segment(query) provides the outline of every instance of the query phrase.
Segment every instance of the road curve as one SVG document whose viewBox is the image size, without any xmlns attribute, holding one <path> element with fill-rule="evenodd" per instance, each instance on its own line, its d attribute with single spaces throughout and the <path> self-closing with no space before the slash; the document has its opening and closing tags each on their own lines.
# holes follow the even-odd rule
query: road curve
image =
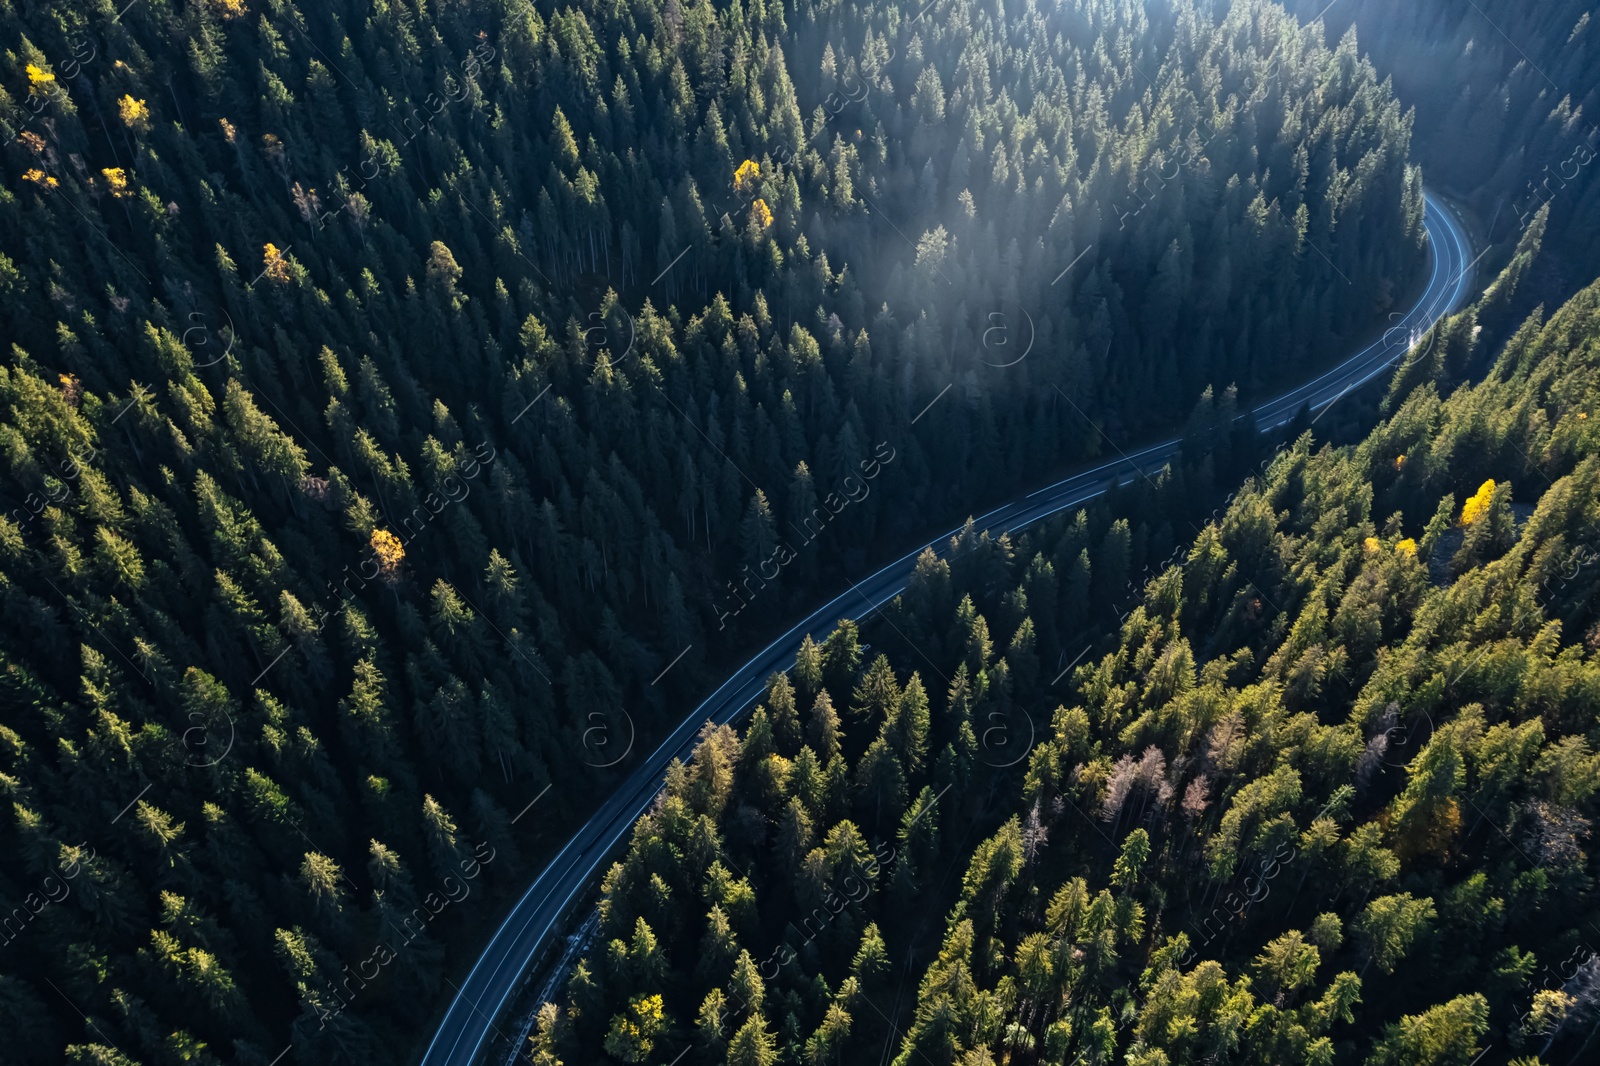
<svg viewBox="0 0 1600 1066">
<path fill-rule="evenodd" d="M 688 758 L 703 722 L 732 722 L 758 699 L 770 674 L 789 667 L 805 634 L 819 640 L 842 618 L 863 616 L 900 594 L 925 546 L 943 555 L 956 528 L 852 585 L 755 655 L 697 708 L 627 778 L 543 870 L 496 931 L 456 995 L 422 1061 L 422 1066 L 474 1066 L 501 1014 L 549 934 L 652 801 L 672 758 Z M 1459 221 L 1431 196 L 1426 199 L 1425 223 L 1430 239 L 1432 273 L 1426 290 L 1407 314 L 1397 316 L 1382 338 L 1312 381 L 1255 407 L 1252 413 L 1263 431 L 1281 426 L 1306 406 L 1316 413 L 1395 366 L 1412 348 L 1412 340 L 1463 303 L 1470 288 L 1469 242 Z M 1103 494 L 1112 485 L 1161 468 L 1176 454 L 1182 438 L 1172 438 L 1082 471 L 976 518 L 977 527 L 998 532 L 1024 527 Z"/>
</svg>

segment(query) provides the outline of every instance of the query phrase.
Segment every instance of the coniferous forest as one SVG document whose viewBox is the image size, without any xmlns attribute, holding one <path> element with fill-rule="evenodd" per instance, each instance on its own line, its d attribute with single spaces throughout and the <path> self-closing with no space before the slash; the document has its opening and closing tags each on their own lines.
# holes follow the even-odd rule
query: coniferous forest
<svg viewBox="0 0 1600 1066">
<path fill-rule="evenodd" d="M 1377 0 L 1354 0 L 1324 7 L 1325 0 L 1296 0 L 1287 7 L 1302 19 L 1314 18 L 1321 9 L 1331 36 L 1358 27 L 1363 48 L 1417 113 L 1415 156 L 1434 184 L 1471 203 L 1484 222 L 1484 238 L 1498 246 L 1514 246 L 1534 215 L 1548 203 L 1552 221 L 1544 252 L 1524 295 L 1529 309 L 1541 300 L 1554 307 L 1600 273 L 1600 187 L 1591 164 L 1600 153 L 1600 129 L 1594 112 L 1600 104 L 1600 31 L 1591 6 L 1575 0 L 1527 4 L 1509 0 L 1473 0 L 1476 9 L 1438 0 L 1393 5 Z"/>
<path fill-rule="evenodd" d="M 1308 432 L 1267 456 L 1223 509 L 1200 521 L 1123 606 L 1102 576 L 1127 574 L 1129 522 L 1084 510 L 1014 539 L 960 533 L 948 562 L 925 552 L 909 589 L 882 618 L 806 645 L 742 730 L 710 729 L 691 763 L 674 767 L 661 797 L 605 880 L 596 945 L 537 1023 L 533 1062 L 668 1061 L 686 1046 L 695 1062 L 1079 1063 L 1467 1064 L 1489 1047 L 1517 1063 L 1589 1061 L 1600 1019 L 1600 930 L 1590 842 L 1600 771 L 1593 743 L 1600 702 L 1600 482 L 1592 415 L 1599 400 L 1600 283 L 1548 318 L 1530 318 L 1495 356 L 1484 380 L 1443 397 L 1431 381 L 1416 388 L 1359 444 L 1318 447 Z M 1058 689 L 1050 666 L 1092 636 L 1094 651 Z M 1167 480 L 1129 508 L 1170 514 L 1177 504 Z"/>
<path fill-rule="evenodd" d="M 1564 1066 L 1600 1054 L 1600 920 L 1592 827 L 1600 812 L 1600 288 L 1589 115 L 1596 55 L 1584 4 L 1487 1 L 1470 27 L 1450 5 L 1199 0 L 612 0 L 0 0 L 0 1059 L 30 1066 L 276 1066 L 419 1062 L 447 1004 L 508 907 L 635 765 L 749 656 L 856 578 L 970 516 L 1142 443 L 1182 437 L 1174 463 L 1038 525 L 993 536 L 971 522 L 882 609 L 810 640 L 737 725 L 708 726 L 572 916 L 573 958 L 545 996 L 521 995 L 493 1052 L 536 1064 L 986 1064 Z M 1427 281 L 1423 180 L 1458 203 L 1484 253 L 1472 302 L 1336 415 L 1259 435 L 1247 411 L 1375 339 Z"/>
</svg>

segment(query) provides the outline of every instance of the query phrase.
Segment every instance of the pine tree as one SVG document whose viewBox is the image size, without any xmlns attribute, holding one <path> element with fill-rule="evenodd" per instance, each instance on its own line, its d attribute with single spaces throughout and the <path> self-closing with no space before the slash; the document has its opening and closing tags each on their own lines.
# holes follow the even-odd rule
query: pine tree
<svg viewBox="0 0 1600 1066">
<path fill-rule="evenodd" d="M 811 710 L 807 728 L 807 739 L 810 746 L 818 752 L 825 765 L 840 755 L 843 735 L 839 719 L 826 689 L 819 691 Z"/>
</svg>

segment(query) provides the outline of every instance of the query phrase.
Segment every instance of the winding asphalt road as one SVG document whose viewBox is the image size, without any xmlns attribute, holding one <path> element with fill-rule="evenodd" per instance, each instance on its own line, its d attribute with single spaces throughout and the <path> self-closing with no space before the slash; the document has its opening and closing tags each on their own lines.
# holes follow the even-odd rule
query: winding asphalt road
<svg viewBox="0 0 1600 1066">
<path fill-rule="evenodd" d="M 737 718 L 763 694 L 766 677 L 789 666 L 805 634 L 820 640 L 843 618 L 861 618 L 901 593 L 924 546 L 944 555 L 957 528 L 861 580 L 790 629 L 747 662 L 695 710 L 626 779 L 543 870 L 498 929 L 456 995 L 422 1061 L 422 1066 L 475 1066 L 504 1009 L 553 929 L 653 801 L 671 759 L 689 757 L 703 722 L 727 723 Z M 1316 413 L 1395 366 L 1411 349 L 1413 340 L 1463 303 L 1470 288 L 1469 242 L 1460 223 L 1437 201 L 1428 196 L 1425 220 L 1431 244 L 1431 280 L 1416 304 L 1376 342 L 1314 380 L 1252 409 L 1263 432 L 1284 425 L 1306 406 Z M 1178 451 L 1181 438 L 1173 438 L 1093 467 L 1005 505 L 975 520 L 978 528 L 998 533 L 1030 525 L 1103 494 L 1109 487 L 1161 469 Z"/>
</svg>

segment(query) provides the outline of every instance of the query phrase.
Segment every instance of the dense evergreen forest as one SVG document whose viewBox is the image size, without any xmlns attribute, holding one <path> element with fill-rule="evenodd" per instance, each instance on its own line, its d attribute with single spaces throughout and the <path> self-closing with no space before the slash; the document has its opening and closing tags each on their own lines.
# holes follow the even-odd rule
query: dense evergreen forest
<svg viewBox="0 0 1600 1066">
<path fill-rule="evenodd" d="M 410 1054 L 498 903 L 623 771 L 615 752 L 661 734 L 741 647 L 877 550 L 1117 441 L 1178 426 L 1208 387 L 1225 401 L 1304 376 L 1413 291 L 1423 264 L 1420 171 L 1408 161 L 1412 121 L 1348 36 L 1333 44 L 1268 3 L 768 3 L 264 0 L 0 1 L 0 107 L 6 174 L 0 193 L 0 610 L 0 902 L 0 1019 L 8 1062 L 364 1064 Z M 783 540 L 801 545 L 753 610 L 731 593 Z M 893 779 L 862 832 L 887 832 L 902 818 Z M 880 768 L 923 780 L 909 737 Z M 946 678 L 926 680 L 944 751 Z M 850 666 L 833 664 L 829 680 L 847 713 Z M 993 665 L 976 653 L 967 675 L 976 700 Z M 864 739 L 884 710 L 865 708 L 849 739 Z M 826 828 L 844 807 L 799 816 Z"/>
<path fill-rule="evenodd" d="M 605 880 L 598 939 L 557 1002 L 543 1005 L 529 1051 L 534 1063 L 961 1063 L 1451 1066 L 1590 1062 L 1600 1050 L 1600 905 L 1591 835 L 1600 804 L 1600 281 L 1551 316 L 1529 318 L 1497 352 L 1477 352 L 1479 307 L 1440 327 L 1438 373 L 1486 356 L 1487 375 L 1443 394 L 1438 380 L 1414 381 L 1365 440 L 1335 449 L 1304 433 L 1263 460 L 1226 504 L 1174 538 L 1170 520 L 1187 513 L 1180 474 L 1200 461 L 1240 462 L 1238 442 L 1192 436 L 1190 455 L 1158 484 L 1015 538 L 960 533 L 945 560 L 925 552 L 907 592 L 880 616 L 805 645 L 742 732 L 709 728 L 691 763 L 674 765 L 664 791 Z M 1133 564 L 1177 542 L 1130 599 L 1122 594 Z"/>
<path fill-rule="evenodd" d="M 1592 25 L 1593 5 L 1579 0 L 1477 0 L 1465 5 L 1446 0 L 1419 0 L 1401 5 L 1379 0 L 1294 0 L 1285 6 L 1302 18 L 1322 17 L 1333 34 L 1355 27 L 1374 64 L 1388 75 L 1404 105 L 1417 109 L 1415 152 L 1433 182 L 1470 204 L 1481 218 L 1485 237 L 1498 245 L 1516 241 L 1526 223 L 1547 203 L 1553 222 L 1535 283 L 1523 287 L 1530 306 L 1542 300 L 1553 306 L 1600 273 L 1600 186 L 1593 163 L 1600 152 L 1600 129 L 1595 118 L 1600 102 L 1600 26 Z"/>
</svg>

